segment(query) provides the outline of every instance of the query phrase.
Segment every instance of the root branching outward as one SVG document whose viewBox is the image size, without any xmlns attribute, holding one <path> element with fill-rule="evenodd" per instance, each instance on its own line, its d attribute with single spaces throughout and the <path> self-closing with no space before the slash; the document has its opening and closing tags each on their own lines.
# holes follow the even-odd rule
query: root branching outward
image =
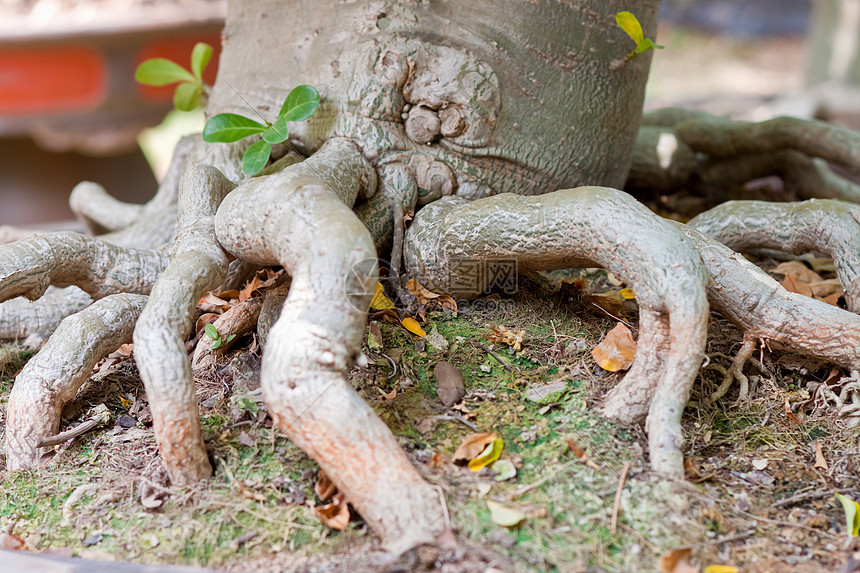
<svg viewBox="0 0 860 573">
<path fill-rule="evenodd" d="M 92 231 L 112 231 L 96 238 L 73 233 L 33 233 L 4 228 L 2 236 L 18 241 L 0 246 L 0 308 L 0 337 L 39 343 L 56 328 L 56 332 L 18 376 L 9 403 L 6 449 L 9 469 L 33 466 L 46 457 L 38 441 L 58 432 L 61 408 L 77 391 L 97 361 L 133 336 L 134 352 L 149 400 L 157 443 L 173 484 L 184 484 L 207 477 L 212 471 L 201 435 L 192 371 L 185 348 L 200 296 L 221 286 L 236 288 L 261 265 L 281 265 L 287 272 L 284 284 L 222 316 L 216 325 L 223 339 L 257 326 L 264 348 L 261 383 L 269 411 L 283 432 L 314 458 L 391 551 L 437 541 L 448 529 L 444 500 L 417 474 L 387 427 L 344 379 L 362 343 L 368 307 L 377 281 L 377 252 L 386 253 L 398 220 L 418 206 L 419 184 L 401 159 L 373 167 L 352 141 L 335 137 L 304 161 L 291 154 L 269 166 L 261 176 L 244 180 L 237 166 L 247 143 L 212 147 L 207 156 L 191 139 L 185 140 L 157 197 L 143 207 L 118 203 L 93 183 L 79 186 L 72 197 L 76 212 Z M 652 468 L 668 474 L 683 475 L 681 416 L 703 358 L 709 310 L 720 312 L 743 331 L 746 341 L 719 397 L 759 340 L 860 370 L 860 316 L 786 290 L 733 250 L 767 248 L 796 253 L 816 251 L 833 256 L 849 309 L 860 312 L 860 235 L 856 207 L 830 199 L 778 205 L 751 201 L 729 202 L 682 225 L 658 217 L 623 192 L 599 187 L 583 187 L 527 197 L 505 194 L 472 201 L 449 196 L 421 208 L 401 245 L 408 272 L 430 289 L 466 298 L 478 296 L 505 272 L 602 266 L 633 288 L 640 308 L 638 352 L 631 370 L 605 398 L 601 409 L 609 419 L 647 423 Z M 849 168 L 860 164 L 857 135 L 822 124 L 786 120 L 740 125 L 702 114 L 669 110 L 646 116 L 630 184 L 668 193 L 696 179 L 712 186 L 777 172 L 804 197 L 820 187 L 831 197 L 860 197 L 856 185 L 831 173 L 824 160 Z M 194 357 L 194 368 L 211 368 L 216 355 L 201 342 Z"/>
</svg>

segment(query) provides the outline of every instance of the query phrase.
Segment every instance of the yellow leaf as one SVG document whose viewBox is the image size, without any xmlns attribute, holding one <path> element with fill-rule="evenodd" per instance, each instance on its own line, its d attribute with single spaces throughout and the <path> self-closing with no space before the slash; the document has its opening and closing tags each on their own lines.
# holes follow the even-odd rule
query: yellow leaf
<svg viewBox="0 0 860 573">
<path fill-rule="evenodd" d="M 379 310 L 395 309 L 395 304 L 385 296 L 383 286 L 377 281 L 375 293 L 370 304 L 371 308 Z"/>
<path fill-rule="evenodd" d="M 624 324 L 619 322 L 592 351 L 592 356 L 600 367 L 611 372 L 628 369 L 632 364 L 636 351 L 637 346 L 630 331 Z"/>
<path fill-rule="evenodd" d="M 496 438 L 476 457 L 468 463 L 468 468 L 474 472 L 478 472 L 483 468 L 499 459 L 504 445 L 503 439 L 499 438 Z"/>
<path fill-rule="evenodd" d="M 626 289 L 621 289 L 620 293 L 622 297 L 626 300 L 634 300 L 635 298 L 635 294 L 633 290 L 628 288 L 624 288 Z"/>
<path fill-rule="evenodd" d="M 738 573 L 739 570 L 735 567 L 726 565 L 709 565 L 704 569 L 703 573 Z"/>
<path fill-rule="evenodd" d="M 516 526 L 526 519 L 526 515 L 519 510 L 489 499 L 486 504 L 490 510 L 491 516 L 491 520 L 497 525 L 510 528 Z"/>
<path fill-rule="evenodd" d="M 852 537 L 857 537 L 860 530 L 860 504 L 841 494 L 835 492 L 836 499 L 841 502 L 846 517 L 847 533 Z"/>
<path fill-rule="evenodd" d="M 452 462 L 456 464 L 461 465 L 472 460 L 479 455 L 487 446 L 492 444 L 498 437 L 496 432 L 490 433 L 474 433 L 465 437 L 452 456 Z"/>
<path fill-rule="evenodd" d="M 421 327 L 415 319 L 410 317 L 405 317 L 401 322 L 402 326 L 411 332 L 421 337 L 425 337 L 426 333 Z"/>
</svg>

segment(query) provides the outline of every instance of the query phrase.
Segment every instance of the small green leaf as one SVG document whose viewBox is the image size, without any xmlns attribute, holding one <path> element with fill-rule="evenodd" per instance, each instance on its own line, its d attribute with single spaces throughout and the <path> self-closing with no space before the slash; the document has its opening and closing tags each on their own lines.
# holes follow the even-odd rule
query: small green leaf
<svg viewBox="0 0 860 573">
<path fill-rule="evenodd" d="M 657 44 L 650 39 L 645 38 L 642 44 L 638 45 L 636 51 L 637 54 L 641 54 L 641 53 L 650 49 L 664 49 L 664 46 Z"/>
<path fill-rule="evenodd" d="M 205 334 L 213 340 L 217 340 L 220 338 L 220 334 L 218 332 L 216 327 L 211 323 L 205 324 L 204 330 Z"/>
<path fill-rule="evenodd" d="M 261 139 L 250 146 L 246 151 L 243 157 L 242 164 L 243 172 L 249 175 L 255 175 L 265 166 L 269 159 L 272 147 L 271 143 Z"/>
<path fill-rule="evenodd" d="M 630 12 L 624 11 L 616 13 L 616 24 L 623 30 L 633 39 L 637 46 L 633 55 L 638 55 L 650 49 L 662 49 L 665 47 L 655 43 L 650 39 L 645 38 L 641 25 L 635 15 Z"/>
<path fill-rule="evenodd" d="M 135 74 L 135 79 L 140 83 L 156 86 L 160 86 L 182 81 L 195 82 L 196 78 L 191 73 L 174 62 L 163 58 L 154 58 L 142 62 L 138 67 Z"/>
<path fill-rule="evenodd" d="M 203 131 L 203 140 L 207 142 L 234 142 L 251 135 L 265 131 L 267 127 L 246 117 L 237 114 L 227 113 L 216 115 L 207 121 Z"/>
<path fill-rule="evenodd" d="M 302 121 L 307 119 L 313 115 L 318 108 L 320 96 L 318 91 L 314 87 L 307 85 L 300 85 L 292 90 L 285 100 L 278 115 L 286 118 L 286 121 Z"/>
<path fill-rule="evenodd" d="M 191 83 L 183 82 L 178 85 L 174 93 L 174 107 L 180 111 L 192 111 L 200 107 L 201 101 L 202 87 L 197 83 Z"/>
<path fill-rule="evenodd" d="M 265 141 L 274 144 L 283 142 L 288 138 L 289 133 L 286 116 L 280 115 L 275 122 L 264 131 L 262 136 Z"/>
<path fill-rule="evenodd" d="M 191 57 L 191 71 L 198 80 L 202 81 L 202 75 L 211 58 L 213 51 L 212 46 L 202 42 L 198 42 L 193 49 Z"/>
<path fill-rule="evenodd" d="M 220 338 L 216 340 L 215 341 L 210 347 L 211 351 L 212 350 L 218 349 L 221 346 L 222 342 L 222 341 Z"/>
<path fill-rule="evenodd" d="M 232 334 L 228 336 L 225 342 L 229 344 L 232 340 L 236 338 L 236 334 Z"/>
<path fill-rule="evenodd" d="M 846 518 L 847 531 L 851 537 L 857 537 L 860 532 L 860 504 L 841 494 L 835 492 L 836 499 L 841 502 Z"/>
</svg>

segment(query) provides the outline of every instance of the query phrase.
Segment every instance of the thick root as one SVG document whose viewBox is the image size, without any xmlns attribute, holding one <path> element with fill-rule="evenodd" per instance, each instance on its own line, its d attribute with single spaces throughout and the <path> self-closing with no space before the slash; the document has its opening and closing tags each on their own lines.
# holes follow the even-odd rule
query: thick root
<svg viewBox="0 0 860 573">
<path fill-rule="evenodd" d="M 221 338 L 222 342 L 217 349 L 212 349 L 213 340 L 206 336 L 201 336 L 195 348 L 192 363 L 192 370 L 196 372 L 209 370 L 216 365 L 217 358 L 229 350 L 233 343 L 233 338 L 243 335 L 254 330 L 263 304 L 263 297 L 257 297 L 242 302 L 232 307 L 214 321 L 214 325 Z"/>
<path fill-rule="evenodd" d="M 31 359 L 16 378 L 8 403 L 6 429 L 6 451 L 7 469 L 14 470 L 35 466 L 44 459 L 47 449 L 38 447 L 39 440 L 55 435 L 59 429 L 62 410 L 65 404 L 73 398 L 82 384 L 87 380 L 96 363 L 123 344 L 131 341 L 134 325 L 146 301 L 146 295 L 118 294 L 101 299 L 82 311 L 63 320 L 54 334 L 35 357 Z"/>
<path fill-rule="evenodd" d="M 350 209 L 359 191 L 375 185 L 375 173 L 353 144 L 345 140 L 330 140 L 310 159 L 271 176 L 257 178 L 241 186 L 225 200 L 217 216 L 218 237 L 224 247 L 237 257 L 263 264 L 282 264 L 293 279 L 281 316 L 268 334 L 262 368 L 262 386 L 267 405 L 280 428 L 315 459 L 390 550 L 400 552 L 422 543 L 431 543 L 446 530 L 444 500 L 417 474 L 388 428 L 346 382 L 345 376 L 359 348 L 375 283 L 376 254 L 370 234 Z"/>
<path fill-rule="evenodd" d="M 0 302 L 20 295 L 30 300 L 35 300 L 42 296 L 49 286 L 77 286 L 96 299 L 112 294 L 127 292 L 146 295 L 169 261 L 167 254 L 153 251 L 124 248 L 73 232 L 57 232 L 43 235 L 38 235 L 9 244 L 0 246 Z"/>
<path fill-rule="evenodd" d="M 766 273 L 734 251 L 691 227 L 678 224 L 679 228 L 693 241 L 703 260 L 709 274 L 708 297 L 712 310 L 719 312 L 741 329 L 746 335 L 768 341 L 791 351 L 829 361 L 852 370 L 860 369 L 860 316 L 806 296 L 787 291 Z"/>
<path fill-rule="evenodd" d="M 200 432 L 199 417 L 191 370 L 185 349 L 185 341 L 192 327 L 196 303 L 203 294 L 221 284 L 226 277 L 228 260 L 215 238 L 214 225 L 215 212 L 223 199 L 234 187 L 220 172 L 211 167 L 196 166 L 188 170 L 181 181 L 179 194 L 178 231 L 173 260 L 153 287 L 150 299 L 139 320 L 134 333 L 135 357 L 150 403 L 156 440 L 166 468 L 173 484 L 185 484 L 208 477 L 212 472 Z"/>
<path fill-rule="evenodd" d="M 405 250 L 408 271 L 428 288 L 461 296 L 476 296 L 488 288 L 494 265 L 512 264 L 518 272 L 576 267 L 604 266 L 635 290 L 643 317 L 639 342 L 646 351 L 638 353 L 632 369 L 607 398 L 603 410 L 608 417 L 628 421 L 638 420 L 647 412 L 652 468 L 675 475 L 683 475 L 681 416 L 704 353 L 708 308 L 705 296 L 706 274 L 694 246 L 668 222 L 656 216 L 623 192 L 605 188 L 585 187 L 526 198 L 506 194 L 469 203 L 457 198 L 444 199 L 422 208 L 408 232 Z"/>
<path fill-rule="evenodd" d="M 690 220 L 689 226 L 735 251 L 744 252 L 758 248 L 767 248 L 797 254 L 813 252 L 822 253 L 833 258 L 837 275 L 844 290 L 844 296 L 849 310 L 860 313 L 860 224 L 858 220 L 860 208 L 840 201 L 812 199 L 801 203 L 773 203 L 758 201 L 733 201 L 722 204 Z"/>
</svg>

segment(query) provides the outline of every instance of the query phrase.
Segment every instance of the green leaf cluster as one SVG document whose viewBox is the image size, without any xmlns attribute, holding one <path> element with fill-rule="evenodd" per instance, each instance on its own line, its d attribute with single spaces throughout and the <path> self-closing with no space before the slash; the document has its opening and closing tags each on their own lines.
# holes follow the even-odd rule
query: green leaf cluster
<svg viewBox="0 0 860 573">
<path fill-rule="evenodd" d="M 630 59 L 650 49 L 663 49 L 664 46 L 656 44 L 652 39 L 645 38 L 641 25 L 635 15 L 630 12 L 623 11 L 616 14 L 616 21 L 619 27 L 627 33 L 636 42 L 636 47 L 627 58 Z"/>
<path fill-rule="evenodd" d="M 205 43 L 199 42 L 194 46 L 191 57 L 191 71 L 186 69 L 172 61 L 162 58 L 154 58 L 146 60 L 139 65 L 135 74 L 135 79 L 140 83 L 148 85 L 159 86 L 178 83 L 174 95 L 174 105 L 176 109 L 183 111 L 191 111 L 202 106 L 202 99 L 206 88 L 202 78 L 203 73 L 210 60 L 213 53 L 213 47 Z"/>
<path fill-rule="evenodd" d="M 274 122 L 265 121 L 265 125 L 239 114 L 225 113 L 216 115 L 207 121 L 203 131 L 203 140 L 207 142 L 234 142 L 255 134 L 262 134 L 261 139 L 250 146 L 244 154 L 242 164 L 243 172 L 249 175 L 257 174 L 268 162 L 273 145 L 284 141 L 289 138 L 288 122 L 307 120 L 315 113 L 319 105 L 319 93 L 313 86 L 301 85 L 293 89 L 286 98 Z"/>
<path fill-rule="evenodd" d="M 231 342 L 237 335 L 232 334 L 225 339 L 224 340 L 213 323 L 209 323 L 204 326 L 204 331 L 207 336 L 215 342 L 209 348 L 213 350 L 220 348 L 224 344 Z"/>
</svg>

